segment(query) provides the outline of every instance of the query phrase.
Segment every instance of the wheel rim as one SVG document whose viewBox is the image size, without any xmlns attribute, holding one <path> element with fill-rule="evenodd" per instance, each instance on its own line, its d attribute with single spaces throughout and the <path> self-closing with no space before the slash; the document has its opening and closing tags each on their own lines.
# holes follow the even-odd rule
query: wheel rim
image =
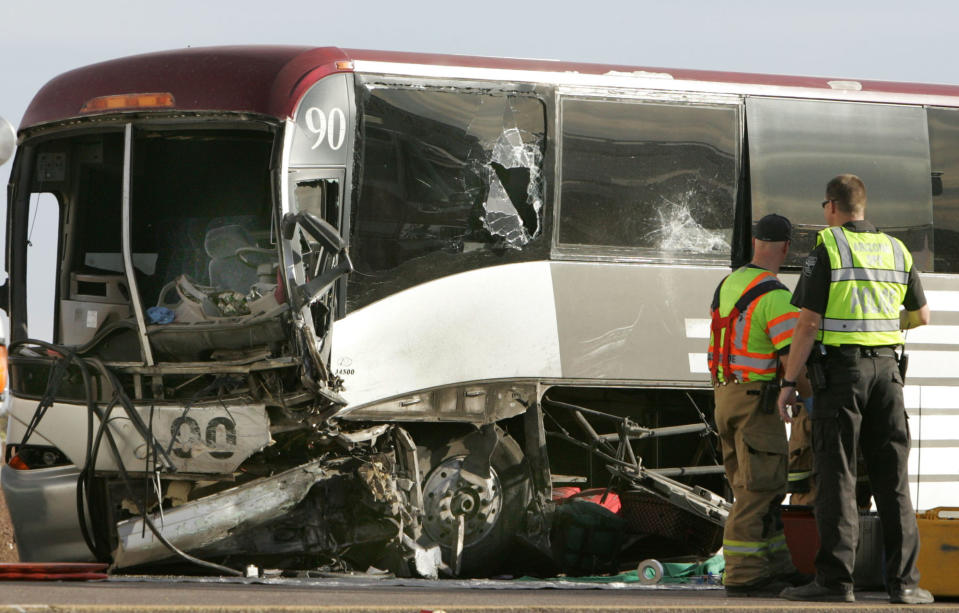
<svg viewBox="0 0 959 613">
<path fill-rule="evenodd" d="M 463 516 L 465 525 L 464 546 L 468 546 L 481 540 L 489 534 L 499 517 L 502 507 L 502 492 L 496 471 L 490 468 L 490 477 L 474 483 L 462 478 L 460 473 L 465 456 L 447 458 L 431 472 L 423 487 L 425 514 L 424 531 L 435 541 L 448 546 L 455 540 L 459 517 Z"/>
</svg>

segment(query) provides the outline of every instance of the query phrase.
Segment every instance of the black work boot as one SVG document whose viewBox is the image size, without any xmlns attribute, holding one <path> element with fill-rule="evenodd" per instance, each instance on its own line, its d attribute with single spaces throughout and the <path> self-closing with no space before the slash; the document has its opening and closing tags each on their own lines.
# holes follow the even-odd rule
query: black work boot
<svg viewBox="0 0 959 613">
<path fill-rule="evenodd" d="M 934 597 L 929 591 L 917 586 L 910 587 L 901 587 L 890 589 L 890 603 L 913 604 L 928 604 L 934 602 Z"/>
<path fill-rule="evenodd" d="M 812 581 L 806 585 L 786 588 L 780 594 L 781 597 L 791 600 L 800 601 L 841 602 L 855 602 L 855 597 L 852 587 L 845 587 L 841 586 L 833 587 L 827 587 L 820 584 L 816 581 Z"/>
<path fill-rule="evenodd" d="M 725 588 L 727 596 L 732 597 L 776 597 L 784 588 L 789 587 L 789 584 L 778 577 L 767 577 L 750 583 L 739 585 L 726 585 Z"/>
<path fill-rule="evenodd" d="M 789 586 L 802 586 L 814 580 L 814 575 L 802 573 L 799 570 L 778 575 L 779 580 L 789 584 Z"/>
</svg>

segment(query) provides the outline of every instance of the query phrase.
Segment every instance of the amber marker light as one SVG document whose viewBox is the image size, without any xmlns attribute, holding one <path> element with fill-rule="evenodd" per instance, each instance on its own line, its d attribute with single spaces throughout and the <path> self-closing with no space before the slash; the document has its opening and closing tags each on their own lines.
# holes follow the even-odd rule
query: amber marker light
<svg viewBox="0 0 959 613">
<path fill-rule="evenodd" d="M 7 463 L 9 467 L 18 470 L 31 470 L 28 464 L 18 455 L 14 455 Z"/>
<path fill-rule="evenodd" d="M 336 61 L 335 64 L 337 70 L 350 71 L 354 70 L 354 66 L 352 61 L 344 60 Z"/>
<path fill-rule="evenodd" d="M 175 103 L 172 93 L 166 92 L 119 94 L 93 98 L 84 103 L 80 111 L 82 113 L 145 108 L 173 107 Z"/>
</svg>

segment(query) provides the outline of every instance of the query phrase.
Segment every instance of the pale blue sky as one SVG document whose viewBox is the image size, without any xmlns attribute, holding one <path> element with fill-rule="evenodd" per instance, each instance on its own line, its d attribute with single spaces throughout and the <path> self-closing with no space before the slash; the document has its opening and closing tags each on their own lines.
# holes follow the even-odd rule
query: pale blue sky
<svg viewBox="0 0 959 613">
<path fill-rule="evenodd" d="M 947 0 L 878 0 L 781 2 L 753 0 L 628 0 L 581 2 L 559 0 L 534 2 L 490 0 L 484 2 L 368 0 L 364 2 L 211 0 L 89 0 L 0 0 L 0 114 L 17 126 L 32 95 L 52 76 L 82 65 L 126 55 L 175 48 L 229 44 L 293 44 L 555 59 L 673 68 L 689 68 L 959 84 L 955 41 L 959 39 L 959 2 Z M 0 182 L 6 185 L 10 163 L 0 168 Z M 0 213 L 5 214 L 5 189 L 0 196 Z"/>
<path fill-rule="evenodd" d="M 255 43 L 336 45 L 347 47 L 557 59 L 658 67 L 709 69 L 959 84 L 955 45 L 959 37 L 959 2 L 947 0 L 872 1 L 810 0 L 791 3 L 755 0 L 615 0 L 533 2 L 494 0 L 479 2 L 369 0 L 365 2 L 210 0 L 90 0 L 43 0 L 35 2 L 4 0 L 0 5 L 0 115 L 17 125 L 31 97 L 50 77 L 79 66 L 125 55 L 189 46 Z M 0 178 L 5 184 L 9 165 L 0 170 Z"/>
<path fill-rule="evenodd" d="M 959 22 L 959 3 L 943 0 L 905 2 L 881 0 L 847 2 L 815 0 L 792 3 L 751 0 L 639 0 L 579 2 L 532 2 L 491 0 L 469 4 L 434 0 L 404 2 L 373 0 L 352 3 L 296 0 L 254 3 L 247 0 L 165 0 L 157 3 L 138 0 L 48 0 L 37 2 L 0 2 L 0 114 L 17 124 L 32 94 L 52 76 L 78 66 L 124 55 L 189 46 L 254 43 L 314 44 L 349 47 L 557 59 L 679 68 L 694 68 L 928 82 L 959 83 L 959 66 L 954 61 Z"/>
</svg>

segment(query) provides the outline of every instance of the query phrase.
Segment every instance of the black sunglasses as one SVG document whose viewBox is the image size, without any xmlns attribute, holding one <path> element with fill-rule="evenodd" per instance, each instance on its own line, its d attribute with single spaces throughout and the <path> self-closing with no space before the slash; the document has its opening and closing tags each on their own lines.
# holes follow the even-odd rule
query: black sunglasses
<svg viewBox="0 0 959 613">
<path fill-rule="evenodd" d="M 827 199 L 823 201 L 822 202 L 822 206 L 824 209 L 826 205 L 831 202 L 834 202 L 834 199 Z"/>
</svg>

